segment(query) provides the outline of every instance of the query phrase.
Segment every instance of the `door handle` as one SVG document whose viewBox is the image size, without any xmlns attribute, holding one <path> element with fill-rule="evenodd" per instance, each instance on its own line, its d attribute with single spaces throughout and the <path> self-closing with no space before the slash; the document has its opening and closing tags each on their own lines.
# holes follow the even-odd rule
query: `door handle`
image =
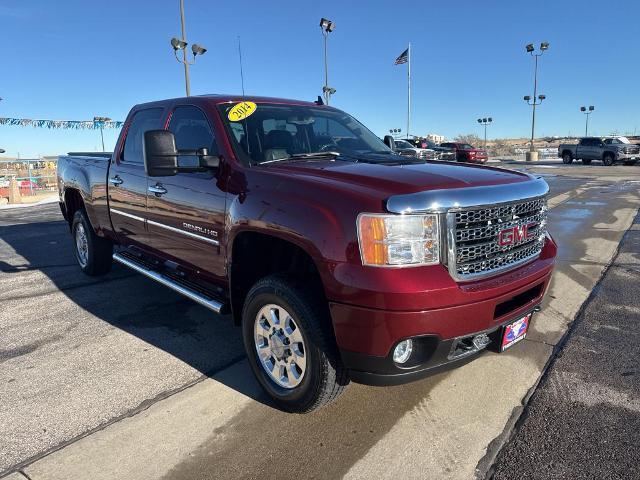
<svg viewBox="0 0 640 480">
<path fill-rule="evenodd" d="M 119 185 L 123 183 L 123 181 L 117 174 L 116 176 L 109 178 L 109 183 L 113 184 L 114 185 Z"/>
<path fill-rule="evenodd" d="M 150 186 L 148 187 L 148 191 L 155 194 L 157 196 L 159 196 L 167 193 L 167 191 L 161 184 L 157 184 L 154 186 Z"/>
</svg>

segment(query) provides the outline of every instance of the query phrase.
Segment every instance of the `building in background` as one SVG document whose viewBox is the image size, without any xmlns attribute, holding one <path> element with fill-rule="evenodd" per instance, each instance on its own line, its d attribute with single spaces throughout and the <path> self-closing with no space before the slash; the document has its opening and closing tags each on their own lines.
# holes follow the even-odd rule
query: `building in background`
<svg viewBox="0 0 640 480">
<path fill-rule="evenodd" d="M 439 144 L 445 141 L 445 137 L 442 135 L 431 133 L 430 133 L 426 135 L 427 139 L 437 144 Z"/>
</svg>

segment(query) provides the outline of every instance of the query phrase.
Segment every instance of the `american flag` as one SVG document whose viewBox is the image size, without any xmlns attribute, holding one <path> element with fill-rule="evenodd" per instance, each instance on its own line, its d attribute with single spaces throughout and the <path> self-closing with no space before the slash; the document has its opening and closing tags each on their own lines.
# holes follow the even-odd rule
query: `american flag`
<svg viewBox="0 0 640 480">
<path fill-rule="evenodd" d="M 394 63 L 394 65 L 398 65 L 402 64 L 407 63 L 408 59 L 409 49 L 406 49 L 401 55 L 397 57 Z"/>
</svg>

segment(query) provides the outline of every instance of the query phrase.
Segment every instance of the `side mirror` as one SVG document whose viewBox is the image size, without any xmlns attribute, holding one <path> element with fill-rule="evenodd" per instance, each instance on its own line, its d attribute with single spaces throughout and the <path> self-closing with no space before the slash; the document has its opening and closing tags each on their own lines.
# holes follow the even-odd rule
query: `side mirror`
<svg viewBox="0 0 640 480">
<path fill-rule="evenodd" d="M 178 152 L 176 148 L 174 134 L 165 130 L 149 130 L 144 133 L 143 152 L 144 164 L 147 175 L 152 177 L 157 176 L 175 176 L 178 172 Z"/>
<path fill-rule="evenodd" d="M 384 142 L 391 150 L 395 150 L 395 142 L 394 138 L 390 135 L 386 135 L 384 138 Z"/>
<path fill-rule="evenodd" d="M 210 155 L 207 148 L 202 148 L 197 150 L 197 154 L 199 158 L 199 162 L 201 167 L 208 169 L 218 169 L 220 161 L 220 157 L 216 155 Z"/>
</svg>

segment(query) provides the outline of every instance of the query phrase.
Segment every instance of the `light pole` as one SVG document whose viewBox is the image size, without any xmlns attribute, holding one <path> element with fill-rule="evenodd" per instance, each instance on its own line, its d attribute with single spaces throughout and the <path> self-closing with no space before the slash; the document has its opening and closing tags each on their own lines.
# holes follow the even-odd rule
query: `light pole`
<svg viewBox="0 0 640 480">
<path fill-rule="evenodd" d="M 329 33 L 335 29 L 335 24 L 331 21 L 325 18 L 321 18 L 320 23 L 320 27 L 323 35 L 324 41 L 324 60 L 325 80 L 324 85 L 322 89 L 326 105 L 329 105 L 331 95 L 333 95 L 336 91 L 336 89 L 329 86 L 328 81 L 328 62 L 327 41 Z"/>
<path fill-rule="evenodd" d="M 484 126 L 484 148 L 486 151 L 487 139 L 487 126 L 489 126 L 492 122 L 492 118 L 490 117 L 486 117 L 488 118 L 478 118 L 477 121 L 480 124 Z"/>
<path fill-rule="evenodd" d="M 586 115 L 585 136 L 586 138 L 588 135 L 588 128 L 589 116 L 594 110 L 595 109 L 593 105 L 592 105 L 588 107 L 588 109 L 584 106 L 580 107 L 580 111 L 584 113 Z"/>
<path fill-rule="evenodd" d="M 94 116 L 93 120 L 95 125 L 96 123 L 99 127 L 101 135 L 102 150 L 103 152 L 105 151 L 103 134 L 104 123 L 112 120 L 111 118 L 107 117 L 98 116 Z"/>
<path fill-rule="evenodd" d="M 538 161 L 538 153 L 534 147 L 535 121 L 536 105 L 539 105 L 546 97 L 543 95 L 537 95 L 537 77 L 538 59 L 549 47 L 549 42 L 541 42 L 539 49 L 539 53 L 536 53 L 534 45 L 530 44 L 526 45 L 526 52 L 531 54 L 535 58 L 534 77 L 534 81 L 533 102 L 530 102 L 531 98 L 530 96 L 525 96 L 524 98 L 527 103 L 532 106 L 532 127 L 530 151 L 527 154 L 526 161 Z M 539 101 L 535 101 L 537 97 Z"/>
<path fill-rule="evenodd" d="M 389 133 L 395 138 L 399 136 L 401 132 L 401 129 L 399 128 L 392 128 L 394 129 L 389 129 Z"/>
<path fill-rule="evenodd" d="M 171 38 L 171 44 L 173 48 L 176 60 L 184 65 L 185 84 L 186 96 L 190 96 L 190 87 L 189 66 L 195 63 L 196 57 L 198 55 L 203 55 L 207 50 L 207 49 L 197 44 L 192 44 L 191 48 L 193 56 L 192 61 L 187 60 L 187 55 L 186 48 L 188 44 L 187 41 L 184 12 L 184 0 L 180 0 L 180 10 L 181 22 L 182 40 L 175 37 Z M 178 50 L 182 50 L 183 56 L 182 60 L 177 55 Z"/>
</svg>

